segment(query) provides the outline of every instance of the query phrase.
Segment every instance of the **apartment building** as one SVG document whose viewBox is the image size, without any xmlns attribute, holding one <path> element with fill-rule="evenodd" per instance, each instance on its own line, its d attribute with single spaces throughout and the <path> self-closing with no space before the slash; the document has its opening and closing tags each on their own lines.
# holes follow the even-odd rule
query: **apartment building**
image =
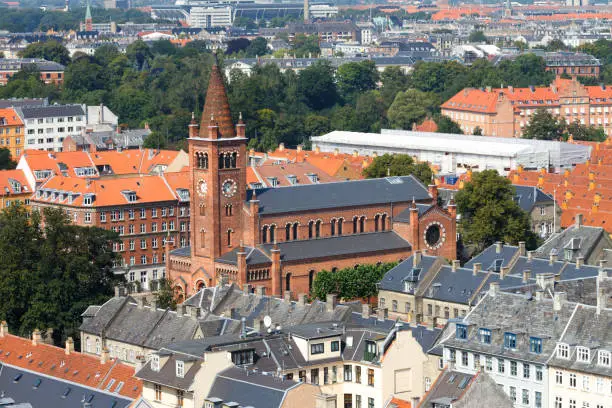
<svg viewBox="0 0 612 408">
<path fill-rule="evenodd" d="M 610 349 L 609 328 L 612 320 L 612 312 L 607 301 L 612 293 L 612 285 L 607 271 L 601 271 L 597 278 L 598 293 L 596 306 L 569 302 L 565 292 L 554 291 L 554 283 L 546 288 L 554 294 L 550 300 L 542 290 L 524 293 L 502 293 L 497 284 L 492 284 L 484 297 L 474 309 L 463 318 L 453 321 L 446 327 L 439 343 L 444 349 L 444 362 L 455 370 L 472 375 L 481 369 L 493 378 L 519 407 L 571 407 L 608 407 L 612 394 L 612 379 L 610 367 Z"/>
<path fill-rule="evenodd" d="M 18 115 L 15 109 L 10 107 L 0 109 L 0 148 L 7 148 L 10 152 L 12 159 L 16 161 L 24 150 L 24 123 Z"/>
<path fill-rule="evenodd" d="M 85 226 L 94 226 L 114 231 L 119 235 L 120 241 L 114 244 L 113 250 L 121 254 L 121 261 L 114 265 L 115 274 L 124 274 L 128 282 L 132 283 L 137 289 L 148 290 L 156 288 L 150 284 L 166 277 L 166 250 L 185 247 L 189 244 L 190 223 L 189 218 L 189 192 L 186 187 L 188 183 L 188 173 L 173 173 L 168 177 L 161 175 L 134 175 L 121 178 L 109 178 L 93 179 L 68 175 L 59 175 L 49 178 L 38 187 L 31 200 L 33 210 L 41 210 L 46 207 L 62 208 L 74 224 Z M 92 176 L 98 175 L 95 167 L 89 167 Z"/>
<path fill-rule="evenodd" d="M 452 97 L 441 106 L 442 113 L 458 123 L 466 134 L 472 134 L 478 126 L 486 136 L 512 137 L 520 137 L 533 114 L 539 109 L 544 109 L 556 116 L 563 117 L 569 123 L 578 122 L 582 124 L 603 127 L 607 135 L 612 135 L 612 88 L 605 85 L 593 86 L 585 86 L 579 83 L 577 79 L 564 79 L 557 77 L 548 87 L 508 88 L 464 89 Z"/>
<path fill-rule="evenodd" d="M 28 209 L 29 207 L 32 191 L 22 170 L 14 169 L 16 170 L 4 170 L 0 171 L 0 210 L 7 208 L 18 203 L 25 205 Z"/>
<path fill-rule="evenodd" d="M 9 79 L 16 73 L 25 68 L 34 68 L 40 72 L 40 79 L 46 84 L 62 85 L 64 78 L 64 71 L 65 67 L 61 64 L 55 62 L 37 58 L 16 58 L 14 59 L 3 59 L 0 63 L 0 86 L 6 85 Z"/>
<path fill-rule="evenodd" d="M 85 109 L 80 105 L 50 105 L 46 106 L 26 106 L 14 108 L 25 125 L 25 140 L 24 149 L 32 149 L 62 152 L 62 143 L 67 136 L 76 136 L 81 134 L 87 122 Z"/>
<path fill-rule="evenodd" d="M 192 7 L 189 13 L 189 25 L 192 27 L 202 28 L 223 27 L 228 27 L 232 25 L 233 21 L 233 10 L 231 6 L 212 6 L 208 7 Z"/>
</svg>

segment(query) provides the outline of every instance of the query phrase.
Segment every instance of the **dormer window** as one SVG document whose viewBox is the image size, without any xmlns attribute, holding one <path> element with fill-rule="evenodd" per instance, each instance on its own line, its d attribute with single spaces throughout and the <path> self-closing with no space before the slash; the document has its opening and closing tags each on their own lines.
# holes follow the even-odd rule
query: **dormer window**
<svg viewBox="0 0 612 408">
<path fill-rule="evenodd" d="M 564 343 L 559 343 L 557 346 L 557 358 L 568 359 L 569 359 L 569 345 L 568 345 Z"/>
<path fill-rule="evenodd" d="M 36 198 L 40 199 L 42 195 L 42 191 L 41 190 L 37 190 L 36 193 Z"/>
<path fill-rule="evenodd" d="M 542 339 L 537 337 L 530 337 L 530 352 L 538 354 L 541 354 L 542 350 Z"/>
<path fill-rule="evenodd" d="M 577 361 L 586 363 L 590 362 L 590 349 L 585 347 L 579 346 L 576 349 Z"/>
<path fill-rule="evenodd" d="M 600 366 L 607 367 L 611 367 L 611 360 L 612 362 L 611 351 L 601 350 L 598 353 L 598 365 Z"/>
<path fill-rule="evenodd" d="M 159 355 L 152 355 L 151 362 L 151 369 L 156 372 L 159 372 L 160 368 L 160 362 Z"/>
<path fill-rule="evenodd" d="M 463 324 L 457 324 L 456 327 L 456 338 L 461 340 L 465 340 L 467 339 L 468 329 L 467 331 L 467 326 Z"/>
<path fill-rule="evenodd" d="M 315 184 L 319 182 L 319 179 L 317 174 L 313 173 L 306 174 L 311 183 Z"/>
<path fill-rule="evenodd" d="M 127 201 L 130 203 L 136 202 L 137 199 L 136 192 L 131 190 L 123 190 L 122 193 Z"/>
<path fill-rule="evenodd" d="M 372 361 L 376 359 L 377 355 L 377 346 L 376 342 L 372 341 L 366 341 L 365 345 L 364 360 L 368 361 Z"/>
<path fill-rule="evenodd" d="M 504 332 L 504 348 L 509 349 L 516 349 L 516 334 L 510 332 L 506 332 L 505 334 Z"/>
<path fill-rule="evenodd" d="M 272 187 L 277 187 L 278 185 L 278 179 L 275 177 L 268 177 L 267 179 Z"/>
<path fill-rule="evenodd" d="M 180 201 L 185 202 L 189 201 L 190 200 L 189 191 L 188 189 L 178 189 L 176 190 Z"/>
<path fill-rule="evenodd" d="M 178 360 L 176 362 L 176 376 L 179 378 L 183 378 L 184 376 L 184 361 Z"/>
<path fill-rule="evenodd" d="M 83 198 L 83 205 L 88 205 L 88 206 L 93 204 L 94 196 L 93 194 L 85 194 Z"/>
<path fill-rule="evenodd" d="M 479 331 L 479 338 L 481 343 L 486 344 L 491 344 L 491 330 L 486 328 L 480 328 Z"/>
<path fill-rule="evenodd" d="M 296 185 L 297 183 L 297 176 L 293 175 L 286 175 L 287 179 L 291 185 Z"/>
</svg>

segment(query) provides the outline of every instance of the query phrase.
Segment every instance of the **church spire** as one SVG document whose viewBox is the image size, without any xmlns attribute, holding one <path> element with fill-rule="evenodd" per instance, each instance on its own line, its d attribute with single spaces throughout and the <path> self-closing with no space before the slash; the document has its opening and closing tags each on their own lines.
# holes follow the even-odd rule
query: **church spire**
<svg viewBox="0 0 612 408">
<path fill-rule="evenodd" d="M 90 6 L 90 2 L 88 1 L 87 3 L 85 19 L 85 30 L 88 31 L 93 31 L 93 24 L 91 10 Z"/>
<path fill-rule="evenodd" d="M 208 128 L 213 116 L 218 128 L 218 133 L 220 138 L 232 138 L 236 136 L 234 125 L 233 126 L 229 103 L 222 75 L 216 63 L 212 67 L 208 87 L 204 109 L 202 113 L 200 129 L 200 137 L 204 138 L 208 138 Z"/>
</svg>

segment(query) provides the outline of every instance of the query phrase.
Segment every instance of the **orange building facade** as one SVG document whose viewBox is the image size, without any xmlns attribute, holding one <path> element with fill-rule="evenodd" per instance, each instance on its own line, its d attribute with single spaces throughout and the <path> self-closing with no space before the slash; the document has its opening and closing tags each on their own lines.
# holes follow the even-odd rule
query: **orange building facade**
<svg viewBox="0 0 612 408">
<path fill-rule="evenodd" d="M 549 87 L 507 88 L 482 89 L 466 88 L 455 95 L 441 106 L 441 112 L 459 124 L 464 132 L 471 135 L 476 127 L 482 128 L 482 135 L 504 137 L 520 137 L 533 114 L 539 109 L 544 109 L 556 116 L 563 117 L 569 123 L 578 122 L 582 124 L 603 127 L 607 135 L 612 136 L 612 88 L 604 85 L 598 86 L 584 86 L 575 79 L 564 79 L 557 77 Z"/>
<path fill-rule="evenodd" d="M 11 108 L 0 109 L 0 148 L 6 148 L 10 150 L 12 159 L 17 162 L 24 149 L 24 125 L 22 121 L 15 110 Z"/>
<path fill-rule="evenodd" d="M 167 259 L 168 274 L 180 299 L 190 296 L 202 287 L 223 283 L 234 283 L 250 290 L 255 286 L 263 286 L 268 294 L 290 296 L 309 292 L 317 273 L 322 270 L 334 270 L 362 264 L 397 261 L 407 258 L 416 249 L 452 259 L 456 258 L 456 211 L 453 203 L 446 210 L 437 206 L 437 187 L 425 186 L 412 176 L 291 186 L 274 188 L 248 189 L 247 179 L 248 153 L 246 148 L 245 125 L 241 120 L 234 126 L 221 74 L 215 65 L 212 71 L 200 126 L 193 120 L 189 127 L 191 233 L 190 246 L 171 251 Z"/>
</svg>

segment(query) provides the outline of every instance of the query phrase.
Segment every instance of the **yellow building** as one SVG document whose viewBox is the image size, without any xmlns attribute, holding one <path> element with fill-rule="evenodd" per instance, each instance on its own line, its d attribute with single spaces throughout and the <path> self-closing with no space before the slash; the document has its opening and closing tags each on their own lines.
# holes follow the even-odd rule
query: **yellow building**
<svg viewBox="0 0 612 408">
<path fill-rule="evenodd" d="M 4 108 L 0 110 L 0 148 L 6 148 L 10 150 L 12 159 L 17 162 L 24 149 L 24 127 L 23 123 L 13 108 Z"/>
<path fill-rule="evenodd" d="M 22 170 L 17 169 L 15 170 L 4 170 L 0 171 L 0 211 L 19 202 L 25 205 L 29 209 L 30 199 L 32 192 L 24 174 Z"/>
</svg>

